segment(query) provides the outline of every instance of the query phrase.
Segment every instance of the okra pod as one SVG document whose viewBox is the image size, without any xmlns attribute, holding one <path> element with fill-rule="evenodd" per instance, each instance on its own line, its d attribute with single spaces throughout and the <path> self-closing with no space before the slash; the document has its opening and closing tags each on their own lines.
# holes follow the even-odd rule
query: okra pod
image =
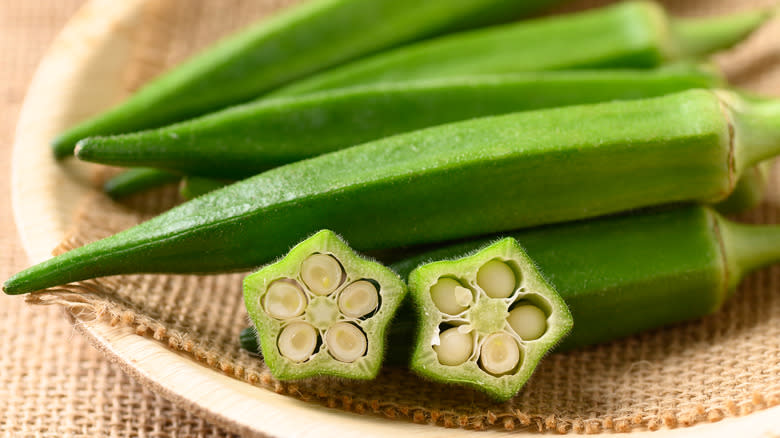
<svg viewBox="0 0 780 438">
<path fill-rule="evenodd" d="M 60 158 L 70 155 L 76 142 L 88 136 L 120 133 L 161 126 L 248 100 L 292 80 L 361 56 L 404 43 L 460 29 L 509 20 L 551 4 L 555 0 L 535 0 L 519 2 L 508 0 L 378 0 L 313 0 L 284 11 L 227 38 L 181 65 L 157 78 L 121 104 L 66 131 L 53 142 L 54 154 Z"/>
<path fill-rule="evenodd" d="M 377 374 L 382 361 L 386 328 L 405 295 L 406 287 L 399 277 L 389 269 L 377 263 L 359 257 L 331 231 L 324 229 L 297 245 L 282 259 L 246 277 L 244 281 L 244 295 L 247 311 L 257 330 L 263 356 L 272 373 L 279 379 L 294 379 L 320 375 L 329 375 L 359 379 L 371 379 Z"/>
<path fill-rule="evenodd" d="M 757 269 L 780 261 L 780 226 L 741 224 L 727 220 L 711 209 L 703 206 L 686 206 L 650 212 L 641 212 L 524 230 L 508 234 L 519 242 L 545 278 L 560 294 L 568 306 L 574 319 L 574 328 L 556 349 L 566 350 L 616 339 L 646 330 L 701 317 L 717 311 L 734 292 L 736 287 L 747 274 Z M 419 265 L 429 261 L 462 257 L 484 246 L 490 241 L 482 239 L 453 245 L 416 255 L 392 265 L 393 269 L 404 277 Z M 410 285 L 411 294 L 421 293 Z"/>
<path fill-rule="evenodd" d="M 572 328 L 572 317 L 562 298 L 539 274 L 533 263 L 514 239 L 505 238 L 461 259 L 428 263 L 417 268 L 409 274 L 408 284 L 419 320 L 419 327 L 410 366 L 412 370 L 430 379 L 450 383 L 455 382 L 477 388 L 500 400 L 505 400 L 514 396 L 531 375 L 540 360 Z"/>
<path fill-rule="evenodd" d="M 384 137 L 436 125 L 478 117 L 553 107 L 656 96 L 692 88 L 711 88 L 723 82 L 714 71 L 699 65 L 656 71 L 611 71 L 547 72 L 478 76 L 376 85 L 324 92 L 287 99 L 277 99 L 247 104 L 160 129 L 116 136 L 86 138 L 76 146 L 76 156 L 83 160 L 118 166 L 150 166 L 187 174 L 238 179 L 281 165 Z"/>
<path fill-rule="evenodd" d="M 603 67 L 649 68 L 674 60 L 702 57 L 716 51 L 728 48 L 742 40 L 772 15 L 768 10 L 751 11 L 722 17 L 676 19 L 668 17 L 663 9 L 653 2 L 620 2 L 622 3 L 579 13 L 544 18 L 446 36 L 378 54 L 298 81 L 272 92 L 269 96 L 301 95 L 319 90 L 347 87 L 363 84 L 435 77 L 476 74 Z"/>
<path fill-rule="evenodd" d="M 178 181 L 181 177 L 176 174 L 156 168 L 138 167 L 123 171 L 106 181 L 103 186 L 103 191 L 113 198 L 120 198 L 166 184 Z"/>
<path fill-rule="evenodd" d="M 181 179 L 179 190 L 180 196 L 185 200 L 189 200 L 223 187 L 231 182 L 229 181 L 199 177 L 190 176 L 186 176 Z"/>
<path fill-rule="evenodd" d="M 358 250 L 389 248 L 439 241 L 602 215 L 646 206 L 687 201 L 716 202 L 728 196 L 743 170 L 780 152 L 780 102 L 746 103 L 727 92 L 691 90 L 655 98 L 548 109 L 470 120 L 402 134 L 278 167 L 192 200 L 146 222 L 108 238 L 80 247 L 20 272 L 4 283 L 5 293 L 18 294 L 99 276 L 139 272 L 214 272 L 252 268 L 283 254 L 290 244 L 322 228 L 337 230 Z"/>
</svg>

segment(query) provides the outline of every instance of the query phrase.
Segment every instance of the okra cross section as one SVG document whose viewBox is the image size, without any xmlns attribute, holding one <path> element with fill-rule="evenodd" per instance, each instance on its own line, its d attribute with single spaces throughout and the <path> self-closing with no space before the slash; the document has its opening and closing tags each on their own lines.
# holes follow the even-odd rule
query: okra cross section
<svg viewBox="0 0 780 438">
<path fill-rule="evenodd" d="M 436 381 L 468 385 L 486 392 L 497 400 L 505 400 L 515 395 L 527 380 L 544 354 L 553 347 L 572 328 L 572 317 L 562 298 L 542 277 L 516 240 L 505 238 L 471 255 L 458 260 L 433 262 L 416 268 L 409 276 L 409 290 L 420 316 L 419 330 L 410 368 L 419 374 Z"/>
<path fill-rule="evenodd" d="M 244 281 L 244 299 L 249 315 L 256 328 L 264 359 L 274 376 L 282 380 L 303 378 L 318 375 L 329 375 L 358 379 L 370 379 L 375 377 L 381 365 L 386 328 L 406 293 L 406 287 L 400 278 L 388 268 L 358 256 L 337 236 L 329 230 L 322 230 L 294 247 L 284 258 L 246 277 Z"/>
</svg>

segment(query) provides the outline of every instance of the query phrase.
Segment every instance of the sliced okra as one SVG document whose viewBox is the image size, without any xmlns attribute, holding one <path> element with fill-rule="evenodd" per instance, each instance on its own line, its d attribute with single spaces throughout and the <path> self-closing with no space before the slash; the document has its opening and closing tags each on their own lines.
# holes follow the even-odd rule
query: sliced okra
<svg viewBox="0 0 780 438">
<path fill-rule="evenodd" d="M 420 315 L 419 332 L 411 363 L 412 370 L 432 380 L 469 385 L 484 391 L 498 400 L 505 400 L 515 395 L 530 376 L 541 359 L 572 327 L 572 317 L 562 298 L 541 276 L 533 263 L 514 238 L 506 238 L 462 259 L 451 261 L 439 261 L 420 266 L 409 275 L 409 288 Z"/>
<path fill-rule="evenodd" d="M 381 364 L 386 328 L 406 293 L 406 287 L 399 277 L 388 268 L 357 256 L 337 235 L 324 229 L 297 245 L 281 260 L 246 277 L 244 281 L 244 295 L 246 308 L 255 327 L 264 359 L 274 376 L 282 380 L 324 375 L 361 379 L 370 379 L 376 375 Z"/>
</svg>

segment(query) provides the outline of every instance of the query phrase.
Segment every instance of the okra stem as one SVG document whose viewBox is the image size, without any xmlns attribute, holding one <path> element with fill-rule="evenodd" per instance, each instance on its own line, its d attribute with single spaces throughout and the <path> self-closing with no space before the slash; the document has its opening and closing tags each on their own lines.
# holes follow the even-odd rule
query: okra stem
<svg viewBox="0 0 780 438">
<path fill-rule="evenodd" d="M 736 156 L 738 167 L 743 166 L 747 163 L 754 164 L 772 158 L 780 152 L 780 102 L 774 101 L 764 101 L 766 102 L 739 100 L 735 94 L 720 93 L 724 105 L 731 106 L 735 133 L 734 141 L 737 148 L 741 148 L 741 153 Z"/>
<path fill-rule="evenodd" d="M 775 226 L 744 224 L 728 221 L 718 217 L 719 232 L 723 243 L 725 256 L 729 269 L 729 294 L 733 293 L 736 287 L 748 273 L 766 266 L 780 262 L 780 226 Z"/>
</svg>

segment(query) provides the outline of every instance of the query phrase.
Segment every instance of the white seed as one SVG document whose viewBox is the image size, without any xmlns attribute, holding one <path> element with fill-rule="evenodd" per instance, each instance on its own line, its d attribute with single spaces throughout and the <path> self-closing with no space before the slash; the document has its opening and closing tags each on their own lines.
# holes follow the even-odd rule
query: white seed
<svg viewBox="0 0 780 438">
<path fill-rule="evenodd" d="M 343 288 L 339 298 L 338 303 L 340 311 L 347 316 L 355 318 L 359 318 L 372 312 L 377 308 L 379 300 L 378 292 L 374 284 L 365 280 L 359 280 Z"/>
<path fill-rule="evenodd" d="M 515 369 L 519 363 L 520 357 L 520 351 L 517 343 L 508 333 L 497 332 L 488 336 L 483 343 L 480 355 L 480 362 L 483 369 L 489 373 L 495 375 L 502 375 Z"/>
<path fill-rule="evenodd" d="M 295 280 L 287 279 L 275 280 L 269 287 L 263 298 L 263 307 L 268 315 L 277 319 L 288 319 L 302 314 L 306 307 L 307 303 L 307 298 L 299 284 Z"/>
<path fill-rule="evenodd" d="M 455 315 L 460 313 L 468 308 L 472 302 L 473 298 L 471 291 L 463 286 L 456 280 L 449 278 L 442 278 L 430 288 L 430 292 L 434 303 L 440 311 L 446 314 Z"/>
<path fill-rule="evenodd" d="M 547 328 L 546 315 L 541 309 L 533 305 L 519 305 L 510 312 L 507 321 L 511 327 L 520 338 L 524 340 L 534 340 L 540 338 L 545 332 Z"/>
<path fill-rule="evenodd" d="M 317 295 L 328 295 L 337 289 L 343 279 L 343 270 L 341 265 L 337 259 L 330 255 L 324 254 L 313 254 L 303 261 L 301 268 L 301 278 L 311 291 L 313 293 Z"/>
<path fill-rule="evenodd" d="M 354 325 L 346 322 L 339 322 L 330 327 L 325 334 L 325 343 L 332 356 L 340 361 L 349 363 L 353 362 L 365 354 L 367 347 L 367 338 L 363 331 Z"/>
<path fill-rule="evenodd" d="M 309 359 L 312 355 L 317 344 L 317 331 L 310 325 L 303 322 L 294 322 L 283 328 L 278 339 L 278 347 L 281 355 L 295 362 L 301 362 Z"/>
<path fill-rule="evenodd" d="M 458 329 L 458 327 L 452 327 L 441 333 L 439 337 L 439 344 L 432 347 L 437 354 L 439 362 L 444 365 L 455 366 L 464 363 L 471 355 L 473 348 L 473 336 Z"/>
<path fill-rule="evenodd" d="M 517 281 L 514 271 L 504 262 L 497 260 L 491 260 L 480 268 L 477 274 L 477 284 L 489 297 L 496 298 L 506 298 L 512 295 L 515 289 Z"/>
</svg>

